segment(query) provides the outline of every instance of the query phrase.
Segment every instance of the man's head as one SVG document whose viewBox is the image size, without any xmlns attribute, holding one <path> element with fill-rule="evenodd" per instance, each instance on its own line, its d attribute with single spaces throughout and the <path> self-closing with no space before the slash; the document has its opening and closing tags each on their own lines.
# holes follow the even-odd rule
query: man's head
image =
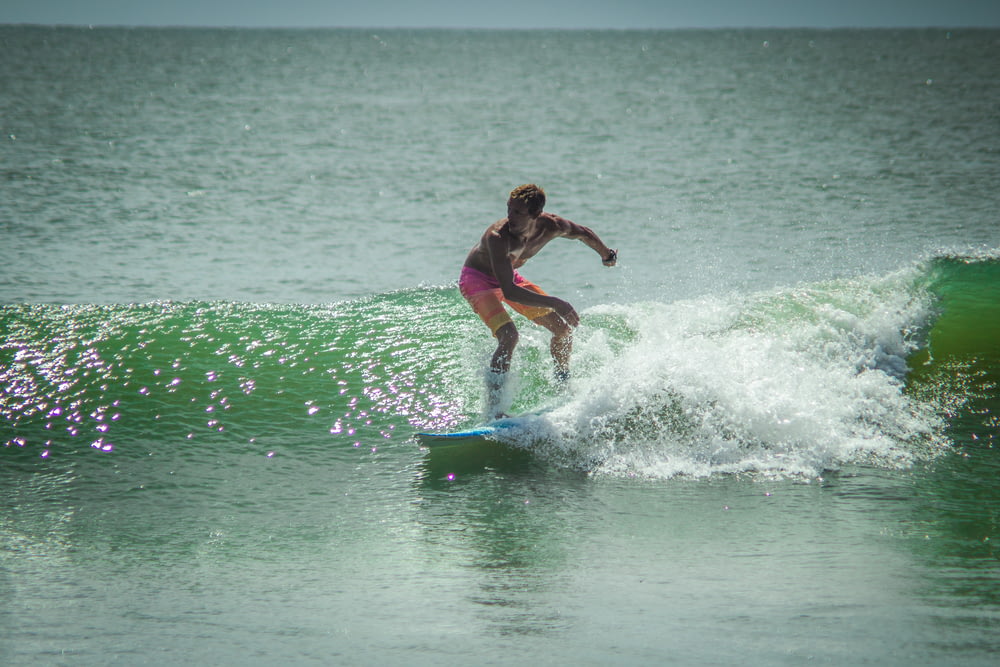
<svg viewBox="0 0 1000 667">
<path fill-rule="evenodd" d="M 515 202 L 519 202 L 523 204 L 527 213 L 533 217 L 537 217 L 542 211 L 546 202 L 545 192 L 541 188 L 534 184 L 526 184 L 518 187 L 511 191 L 508 203 L 508 207 Z"/>
</svg>

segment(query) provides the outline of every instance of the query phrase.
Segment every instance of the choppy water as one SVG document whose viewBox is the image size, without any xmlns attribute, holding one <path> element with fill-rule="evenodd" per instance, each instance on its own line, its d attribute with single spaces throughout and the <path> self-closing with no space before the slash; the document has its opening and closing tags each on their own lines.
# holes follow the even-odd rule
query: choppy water
<svg viewBox="0 0 1000 667">
<path fill-rule="evenodd" d="M 1000 151 L 996 31 L 787 31 L 584 32 L 97 30 L 0 27 L 5 68 L 0 69 L 0 245 L 0 577 L 0 656 L 6 664 L 262 663 L 552 664 L 779 663 L 990 664 L 998 645 L 996 391 L 1000 367 L 1000 235 L 996 181 Z M 620 253 L 621 266 L 609 271 L 583 246 L 556 241 L 523 272 L 582 311 L 572 384 L 564 394 L 551 385 L 545 337 L 525 323 L 516 363 L 518 412 L 548 408 L 514 444 L 431 452 L 418 448 L 412 433 L 475 423 L 491 339 L 453 287 L 461 260 L 484 226 L 501 215 L 507 190 L 527 180 L 546 186 L 552 210 L 594 228 Z"/>
</svg>

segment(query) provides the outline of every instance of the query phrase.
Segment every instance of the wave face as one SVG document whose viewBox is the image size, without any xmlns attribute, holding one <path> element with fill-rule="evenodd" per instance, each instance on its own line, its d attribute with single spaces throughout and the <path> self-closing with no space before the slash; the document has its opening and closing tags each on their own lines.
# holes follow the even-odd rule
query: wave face
<svg viewBox="0 0 1000 667">
<path fill-rule="evenodd" d="M 934 457 L 957 444 L 993 439 L 993 413 L 1000 358 L 1000 262 L 996 256 L 938 256 L 895 273 L 816 283 L 758 293 L 666 303 L 609 304 L 588 309 L 576 338 L 574 378 L 562 393 L 551 381 L 546 337 L 526 324 L 514 369 L 518 378 L 515 412 L 539 412 L 519 441 L 543 459 L 591 473 L 659 478 L 736 473 L 813 476 L 853 462 L 897 468 Z M 58 457 L 144 456 L 159 449 L 187 448 L 191 456 L 296 452 L 348 458 L 354 450 L 408 445 L 415 430 L 446 429 L 477 421 L 481 404 L 482 372 L 493 343 L 452 287 L 411 289 L 328 306 L 270 305 L 225 302 L 90 306 L 11 305 L 0 307 L 0 435 L 8 459 L 25 462 Z"/>
</svg>

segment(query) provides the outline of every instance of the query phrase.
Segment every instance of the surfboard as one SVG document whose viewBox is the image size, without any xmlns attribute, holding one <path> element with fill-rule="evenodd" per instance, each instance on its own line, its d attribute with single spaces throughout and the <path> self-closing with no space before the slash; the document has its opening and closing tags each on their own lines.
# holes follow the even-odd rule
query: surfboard
<svg viewBox="0 0 1000 667">
<path fill-rule="evenodd" d="M 435 433 L 431 432 L 416 433 L 416 437 L 421 444 L 428 447 L 433 447 L 449 445 L 459 445 L 469 443 L 495 440 L 505 431 L 525 426 L 528 420 L 522 417 L 506 417 L 469 429 L 460 431 Z"/>
</svg>

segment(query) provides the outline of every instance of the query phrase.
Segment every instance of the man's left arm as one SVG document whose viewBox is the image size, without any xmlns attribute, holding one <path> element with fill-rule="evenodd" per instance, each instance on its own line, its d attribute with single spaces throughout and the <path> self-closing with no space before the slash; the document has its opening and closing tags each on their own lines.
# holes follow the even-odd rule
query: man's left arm
<svg viewBox="0 0 1000 667">
<path fill-rule="evenodd" d="M 550 214 L 555 224 L 560 230 L 560 235 L 568 239 L 579 240 L 599 254 L 604 265 L 609 267 L 615 266 L 617 259 L 617 251 L 608 247 L 593 230 L 585 226 L 574 223 L 564 218 Z"/>
</svg>

